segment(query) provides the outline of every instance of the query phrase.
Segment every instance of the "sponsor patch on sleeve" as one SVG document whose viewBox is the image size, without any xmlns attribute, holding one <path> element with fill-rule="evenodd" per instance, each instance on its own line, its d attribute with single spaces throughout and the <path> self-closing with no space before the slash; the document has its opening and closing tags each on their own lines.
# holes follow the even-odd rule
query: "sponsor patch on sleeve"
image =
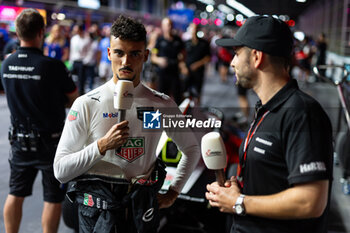
<svg viewBox="0 0 350 233">
<path fill-rule="evenodd" d="M 77 119 L 78 112 L 74 110 L 70 110 L 68 114 L 68 119 L 69 121 L 73 121 Z"/>
<path fill-rule="evenodd" d="M 321 161 L 316 161 L 306 164 L 301 164 L 299 168 L 300 168 L 300 173 L 306 173 L 315 172 L 326 171 L 327 169 L 325 163 Z"/>
</svg>

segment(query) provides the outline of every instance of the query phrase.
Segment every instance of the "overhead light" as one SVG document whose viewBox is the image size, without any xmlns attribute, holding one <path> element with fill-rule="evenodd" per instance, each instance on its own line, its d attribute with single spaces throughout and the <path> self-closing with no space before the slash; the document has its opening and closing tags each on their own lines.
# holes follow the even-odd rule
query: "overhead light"
<svg viewBox="0 0 350 233">
<path fill-rule="evenodd" d="M 64 20 L 66 17 L 66 15 L 62 13 L 58 13 L 60 14 L 57 14 L 57 19 L 60 20 Z"/>
<path fill-rule="evenodd" d="M 285 21 L 286 21 L 286 16 L 284 15 L 280 15 L 279 18 L 280 20 Z"/>
<path fill-rule="evenodd" d="M 206 7 L 206 11 L 210 13 L 214 10 L 214 9 L 213 5 L 207 5 Z"/>
<path fill-rule="evenodd" d="M 236 16 L 236 20 L 239 21 L 243 21 L 244 20 L 244 16 L 241 14 L 237 14 Z"/>
<path fill-rule="evenodd" d="M 196 0 L 203 3 L 207 5 L 215 5 L 215 1 L 213 0 Z"/>
<path fill-rule="evenodd" d="M 303 32 L 299 31 L 295 31 L 294 33 L 294 37 L 300 41 L 303 41 L 305 37 L 305 34 Z"/>
<path fill-rule="evenodd" d="M 203 18 L 207 19 L 208 18 L 208 14 L 205 12 L 201 12 L 200 15 L 201 18 Z"/>
<path fill-rule="evenodd" d="M 256 15 L 255 13 L 248 8 L 242 4 L 234 0 L 226 0 L 227 5 L 228 5 L 233 8 L 240 12 L 246 16 L 248 17 Z"/>
<path fill-rule="evenodd" d="M 92 9 L 99 9 L 100 7 L 100 1 L 98 0 L 87 0 L 81 1 L 83 0 L 78 0 L 78 6 L 80 7 Z"/>
<path fill-rule="evenodd" d="M 202 38 L 204 37 L 204 32 L 202 31 L 198 31 L 197 33 L 197 37 Z"/>
<path fill-rule="evenodd" d="M 296 0 L 296 2 L 304 3 L 308 0 Z"/>
<path fill-rule="evenodd" d="M 226 17 L 227 20 L 229 21 L 233 21 L 235 17 L 234 16 L 233 14 L 228 14 Z"/>
<path fill-rule="evenodd" d="M 224 13 L 229 14 L 233 13 L 233 9 L 229 7 L 228 6 L 223 4 L 219 4 L 218 7 L 218 9 Z"/>
</svg>

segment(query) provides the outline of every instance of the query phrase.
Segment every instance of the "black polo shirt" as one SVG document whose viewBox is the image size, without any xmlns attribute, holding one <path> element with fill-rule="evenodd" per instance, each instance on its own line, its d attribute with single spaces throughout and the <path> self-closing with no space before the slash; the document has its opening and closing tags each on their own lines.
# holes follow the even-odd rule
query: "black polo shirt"
<svg viewBox="0 0 350 233">
<path fill-rule="evenodd" d="M 242 175 L 244 184 L 242 193 L 248 195 L 266 195 L 278 193 L 291 187 L 295 184 L 304 183 L 327 179 L 330 181 L 329 198 L 331 189 L 333 149 L 332 144 L 332 128 L 329 118 L 318 102 L 300 90 L 295 80 L 291 80 L 267 103 L 263 106 L 258 101 L 255 124 L 251 126 L 253 130 L 264 114 L 268 112 L 253 136 L 247 148 L 247 157 Z M 266 232 L 270 233 L 277 232 L 327 232 L 329 205 L 329 200 L 328 205 L 321 218 L 302 220 L 276 220 L 257 217 L 247 215 L 243 217 L 235 216 L 236 224 L 236 232 Z M 244 140 L 240 148 L 240 164 L 244 163 L 243 154 Z"/>
<path fill-rule="evenodd" d="M 166 57 L 168 60 L 168 69 L 171 68 L 177 70 L 178 64 L 178 56 L 182 51 L 184 48 L 184 44 L 180 37 L 176 36 L 173 36 L 172 40 L 168 40 L 166 39 L 162 36 L 160 36 L 157 40 L 155 47 L 155 48 L 157 52 L 157 56 L 162 57 Z"/>
<path fill-rule="evenodd" d="M 192 40 L 189 40 L 185 42 L 186 58 L 186 65 L 189 66 L 195 62 L 200 60 L 207 56 L 210 56 L 210 48 L 209 44 L 206 40 L 199 38 L 198 41 L 198 43 L 194 44 L 193 45 Z M 202 71 L 204 71 L 205 66 L 200 67 L 201 72 Z"/>
<path fill-rule="evenodd" d="M 34 48 L 24 47 L 20 47 L 16 52 L 3 61 L 1 69 L 1 78 L 6 93 L 8 104 L 11 114 L 11 121 L 13 125 L 21 124 L 27 128 L 35 127 L 38 131 L 50 133 L 60 132 L 63 128 L 65 117 L 65 104 L 67 100 L 65 94 L 72 92 L 77 88 L 71 78 L 70 74 L 62 62 L 56 59 L 44 56 L 41 50 Z"/>
</svg>

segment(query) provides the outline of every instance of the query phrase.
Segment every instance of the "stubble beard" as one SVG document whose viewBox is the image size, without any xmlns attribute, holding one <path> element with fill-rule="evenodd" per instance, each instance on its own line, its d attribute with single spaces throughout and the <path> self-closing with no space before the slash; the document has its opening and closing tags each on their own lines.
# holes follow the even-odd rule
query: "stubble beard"
<svg viewBox="0 0 350 233">
<path fill-rule="evenodd" d="M 252 88 L 252 79 L 247 75 L 241 76 L 237 75 L 237 72 L 236 75 L 236 83 L 234 84 L 238 85 L 242 85 L 241 86 L 248 89 Z"/>
</svg>

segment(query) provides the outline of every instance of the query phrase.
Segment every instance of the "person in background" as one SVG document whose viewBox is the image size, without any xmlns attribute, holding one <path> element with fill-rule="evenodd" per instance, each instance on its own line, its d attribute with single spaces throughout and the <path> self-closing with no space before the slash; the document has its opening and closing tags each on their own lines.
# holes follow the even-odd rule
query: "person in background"
<svg viewBox="0 0 350 233">
<path fill-rule="evenodd" d="M 89 43 L 89 38 L 87 34 L 85 33 L 83 25 L 79 24 L 78 24 L 73 27 L 73 32 L 76 34 L 71 38 L 70 45 L 70 55 L 69 59 L 70 63 L 72 66 L 72 71 L 71 69 L 72 74 L 73 74 L 77 75 L 78 79 L 78 84 L 79 94 L 82 95 L 85 93 L 85 86 L 86 76 L 84 72 L 84 69 L 83 60 L 86 55 L 87 51 L 87 47 Z"/>
<path fill-rule="evenodd" d="M 231 64 L 235 71 L 238 81 L 243 87 L 253 89 L 261 100 L 257 101 L 255 118 L 247 135 L 240 147 L 239 156 L 239 164 L 237 174 L 225 183 L 224 187 L 219 186 L 217 182 L 207 185 L 206 197 L 212 207 L 218 207 L 221 212 L 234 213 L 234 223 L 231 229 L 232 233 L 240 232 L 273 233 L 293 233 L 328 232 L 333 165 L 332 128 L 328 116 L 317 101 L 299 89 L 297 82 L 289 76 L 289 72 L 293 42 L 293 37 L 287 23 L 269 16 L 253 16 L 248 18 L 243 26 L 239 29 L 234 37 L 217 41 L 217 45 L 233 47 L 236 53 Z"/>
<path fill-rule="evenodd" d="M 97 65 L 98 42 L 98 35 L 96 29 L 95 31 L 95 27 L 91 27 L 89 30 L 89 41 L 86 47 L 86 55 L 83 59 L 84 70 L 84 74 L 86 77 L 87 82 L 88 80 L 88 89 L 89 91 L 93 89 L 94 81 L 96 74 L 95 70 Z M 81 85 L 85 85 L 85 83 Z"/>
<path fill-rule="evenodd" d="M 321 33 L 318 37 L 317 41 L 316 42 L 316 66 L 320 65 L 324 65 L 326 64 L 326 60 L 327 44 L 326 37 L 325 33 Z M 325 76 L 325 69 L 321 69 L 319 70 L 321 75 Z"/>
<path fill-rule="evenodd" d="M 199 38 L 197 34 L 199 30 L 199 26 L 191 22 L 190 26 L 190 32 L 191 36 L 190 40 L 186 41 L 185 43 L 186 57 L 185 61 L 186 65 L 183 70 L 183 74 L 187 76 L 187 91 L 192 95 L 198 98 L 199 102 L 203 84 L 205 68 L 207 63 L 209 63 L 211 58 L 210 55 L 210 48 L 209 44 L 205 39 Z"/>
<path fill-rule="evenodd" d="M 9 32 L 10 38 L 8 42 L 6 43 L 3 52 L 3 56 L 5 60 L 9 55 L 10 55 L 15 52 L 20 45 L 20 42 L 16 34 L 15 28 L 14 27 L 10 27 Z"/>
<path fill-rule="evenodd" d="M 111 61 L 109 60 L 108 53 L 108 48 L 110 44 L 110 27 L 109 25 L 105 25 L 102 30 L 103 37 L 100 41 L 98 47 L 98 52 L 97 56 L 98 56 L 97 60 L 99 63 L 98 68 L 98 72 L 100 79 L 100 83 L 103 84 L 113 76 L 112 70 L 111 67 Z"/>
<path fill-rule="evenodd" d="M 247 123 L 248 120 L 250 115 L 250 106 L 247 94 L 248 90 L 248 89 L 243 87 L 242 85 L 238 83 L 237 85 L 238 103 L 239 104 L 240 112 L 235 115 L 235 118 L 236 116 L 238 122 L 243 125 L 243 124 Z"/>
<path fill-rule="evenodd" d="M 9 34 L 10 38 L 5 45 L 3 51 L 3 58 L 5 59 L 17 50 L 17 49 L 20 45 L 18 44 L 20 43 L 18 39 L 16 34 L 15 27 L 10 27 L 9 30 Z M 2 84 L 0 81 L 0 94 L 4 94 L 4 89 Z"/>
<path fill-rule="evenodd" d="M 44 55 L 57 59 L 58 59 L 64 62 L 68 60 L 69 56 L 69 47 L 68 42 L 64 36 L 63 33 L 61 26 L 58 24 L 54 24 L 51 29 L 50 32 L 49 36 L 45 39 L 44 48 Z"/>
<path fill-rule="evenodd" d="M 1 78 L 5 91 L 9 109 L 11 114 L 11 127 L 9 131 L 9 138 L 11 146 L 9 161 L 11 170 L 10 179 L 10 190 L 5 203 L 3 213 L 6 233 L 15 233 L 19 231 L 22 214 L 22 210 L 24 199 L 32 194 L 33 184 L 38 172 L 42 172 L 43 195 L 44 202 L 41 222 L 44 233 L 55 233 L 58 229 L 61 213 L 61 203 L 64 198 L 65 190 L 55 178 L 53 172 L 53 161 L 59 139 L 63 128 L 65 117 L 65 107 L 70 107 L 78 95 L 77 89 L 67 69 L 61 61 L 45 56 L 41 50 L 45 32 L 44 18 L 34 9 L 24 9 L 17 17 L 15 22 L 17 34 L 20 40 L 20 47 L 3 62 L 1 69 Z"/>
<path fill-rule="evenodd" d="M 296 48 L 295 55 L 297 62 L 298 65 L 301 70 L 301 71 L 298 76 L 298 79 L 307 83 L 311 81 L 310 77 L 311 73 L 311 61 L 313 56 L 315 52 L 315 49 L 312 43 L 311 37 L 306 35 L 302 41 L 299 44 L 298 48 Z"/>
<path fill-rule="evenodd" d="M 143 79 L 142 81 L 149 87 L 155 90 L 157 90 L 158 76 L 157 65 L 154 64 L 151 59 L 148 59 L 144 65 L 143 73 L 142 77 Z M 147 42 L 148 40 L 147 49 L 151 52 L 149 53 L 153 53 L 157 39 L 161 34 L 161 29 L 152 25 L 148 25 L 146 28 L 147 34 Z"/>
<path fill-rule="evenodd" d="M 2 23 L 0 23 L 0 60 L 1 62 L 4 58 L 3 56 L 4 52 L 3 51 L 6 44 L 9 40 L 9 34 L 7 29 L 6 28 L 6 24 Z"/>
<path fill-rule="evenodd" d="M 222 82 L 225 83 L 226 83 L 228 79 L 230 63 L 233 57 L 234 53 L 234 51 L 229 47 L 224 47 L 220 46 L 217 48 L 218 66 L 218 71 Z M 221 38 L 229 38 L 226 35 Z"/>
<path fill-rule="evenodd" d="M 156 44 L 151 55 L 151 61 L 159 67 L 158 72 L 159 83 L 158 84 L 158 90 L 172 97 L 178 105 L 182 100 L 182 87 L 180 79 L 180 73 L 179 68 L 180 66 L 184 67 L 185 65 L 184 61 L 185 55 L 184 45 L 180 37 L 173 33 L 173 23 L 170 18 L 164 18 L 161 25 L 162 35 L 158 37 Z"/>
</svg>

